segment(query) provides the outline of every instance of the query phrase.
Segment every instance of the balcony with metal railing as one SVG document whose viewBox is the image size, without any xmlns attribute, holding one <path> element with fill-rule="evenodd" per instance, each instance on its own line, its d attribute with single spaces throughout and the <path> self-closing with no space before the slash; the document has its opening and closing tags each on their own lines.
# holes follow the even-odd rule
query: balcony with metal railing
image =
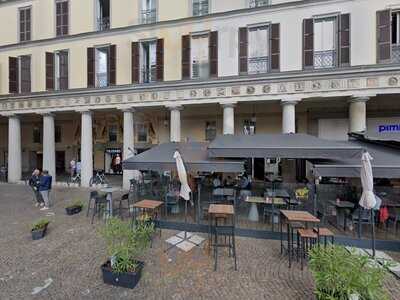
<svg viewBox="0 0 400 300">
<path fill-rule="evenodd" d="M 110 29 L 110 18 L 108 17 L 97 18 L 97 27 L 98 31 L 102 31 Z"/>
<path fill-rule="evenodd" d="M 262 56 L 258 57 L 252 57 L 248 58 L 248 73 L 250 74 L 254 74 L 267 73 L 269 70 L 269 57 L 267 56 Z"/>
<path fill-rule="evenodd" d="M 315 69 L 334 68 L 336 65 L 336 50 L 325 50 L 323 51 L 314 51 L 314 67 Z"/>
<path fill-rule="evenodd" d="M 392 62 L 395 63 L 400 63 L 400 44 L 392 44 Z"/>
<path fill-rule="evenodd" d="M 108 85 L 108 76 L 107 72 L 102 72 L 104 73 L 96 73 L 96 87 L 107 87 Z"/>
<path fill-rule="evenodd" d="M 204 0 L 202 1 L 197 1 L 193 3 L 193 16 L 200 16 L 205 15 L 209 13 L 209 2 L 208 0 Z"/>
<path fill-rule="evenodd" d="M 142 24 L 146 24 L 155 23 L 156 21 L 156 9 L 155 8 L 153 9 L 142 10 L 141 13 L 141 22 Z"/>
<path fill-rule="evenodd" d="M 250 0 L 249 5 L 250 8 L 260 7 L 263 6 L 267 6 L 271 4 L 271 1 L 269 0 Z"/>
<path fill-rule="evenodd" d="M 194 61 L 192 64 L 192 77 L 193 79 L 208 78 L 210 73 L 209 64 L 208 62 L 198 62 Z"/>
<path fill-rule="evenodd" d="M 147 67 L 141 69 L 141 77 L 142 83 L 148 83 L 155 82 L 156 80 L 156 70 L 157 70 L 155 65 L 153 65 L 149 67 L 151 68 L 147 68 Z"/>
</svg>

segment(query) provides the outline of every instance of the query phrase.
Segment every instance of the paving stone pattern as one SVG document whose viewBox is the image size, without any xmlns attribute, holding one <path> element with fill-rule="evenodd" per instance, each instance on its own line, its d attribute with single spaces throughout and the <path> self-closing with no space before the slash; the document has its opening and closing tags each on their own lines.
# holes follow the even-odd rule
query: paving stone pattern
<svg viewBox="0 0 400 300">
<path fill-rule="evenodd" d="M 106 260 L 105 247 L 97 232 L 103 222 L 97 219 L 92 226 L 84 211 L 76 216 L 67 216 L 63 208 L 71 201 L 77 199 L 87 200 L 88 191 L 80 189 L 68 189 L 58 188 L 52 192 L 53 206 L 51 210 L 55 215 L 48 217 L 51 221 L 46 238 L 34 242 L 30 235 L 30 227 L 33 222 L 47 214 L 34 207 L 29 186 L 0 184 L 0 299 L 169 299 L 314 299 L 312 276 L 308 270 L 301 271 L 297 263 L 289 271 L 286 258 L 280 256 L 279 241 L 237 238 L 238 271 L 233 271 L 233 262 L 226 253 L 222 253 L 217 273 L 213 271 L 213 261 L 206 247 L 197 247 L 188 253 L 173 249 L 164 254 L 167 245 L 164 240 L 177 232 L 163 230 L 161 239 L 157 236 L 152 247 L 144 257 L 145 265 L 143 277 L 136 289 L 132 290 L 114 287 L 103 284 L 99 266 Z M 400 282 L 389 275 L 385 284 L 393 299 L 400 299 Z M 48 287 L 33 295 L 34 289 L 45 285 L 49 278 L 53 279 Z"/>
</svg>

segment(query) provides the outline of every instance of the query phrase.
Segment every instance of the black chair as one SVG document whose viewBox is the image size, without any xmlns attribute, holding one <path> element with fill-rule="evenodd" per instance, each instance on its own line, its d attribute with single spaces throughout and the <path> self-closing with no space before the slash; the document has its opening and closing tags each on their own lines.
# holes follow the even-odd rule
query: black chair
<svg viewBox="0 0 400 300">
<path fill-rule="evenodd" d="M 93 211 L 92 215 L 91 224 L 93 224 L 93 221 L 96 214 L 98 215 L 98 218 L 100 218 L 103 213 L 107 212 L 108 216 L 112 215 L 111 214 L 111 210 L 110 206 L 111 204 L 109 200 L 107 199 L 106 195 L 101 195 L 103 196 L 97 196 L 94 198 L 95 202 Z"/>
<path fill-rule="evenodd" d="M 237 268 L 236 246 L 235 243 L 235 226 L 220 225 L 216 224 L 216 226 L 213 226 L 211 230 L 213 235 L 212 240 L 211 246 L 213 247 L 214 261 L 214 271 L 218 270 L 217 269 L 218 259 L 218 248 L 228 248 L 229 257 L 233 257 L 234 261 L 234 269 L 236 272 Z M 224 222 L 225 224 L 225 219 Z"/>
<path fill-rule="evenodd" d="M 91 203 L 93 199 L 93 202 L 98 195 L 98 192 L 96 191 L 91 191 L 89 197 L 87 208 L 87 218 L 89 215 L 89 211 L 91 208 Z M 94 210 L 94 207 L 93 208 Z"/>
<path fill-rule="evenodd" d="M 131 201 L 128 193 L 125 194 L 124 193 L 119 201 L 118 212 L 122 220 L 123 218 L 122 210 L 128 210 L 128 214 L 130 218 L 131 214 Z M 123 203 L 125 202 L 127 203 L 127 207 L 123 207 Z"/>
</svg>

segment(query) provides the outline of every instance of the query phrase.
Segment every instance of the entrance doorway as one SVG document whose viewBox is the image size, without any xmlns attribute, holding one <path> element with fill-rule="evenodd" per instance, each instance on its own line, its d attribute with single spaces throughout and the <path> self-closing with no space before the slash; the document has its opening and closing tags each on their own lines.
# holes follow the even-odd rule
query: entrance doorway
<svg viewBox="0 0 400 300">
<path fill-rule="evenodd" d="M 59 174 L 64 174 L 65 172 L 65 151 L 56 151 L 56 173 Z"/>
</svg>

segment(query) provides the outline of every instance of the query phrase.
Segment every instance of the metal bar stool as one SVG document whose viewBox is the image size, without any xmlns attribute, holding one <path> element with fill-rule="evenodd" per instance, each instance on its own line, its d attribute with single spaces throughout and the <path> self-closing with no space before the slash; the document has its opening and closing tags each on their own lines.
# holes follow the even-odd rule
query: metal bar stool
<svg viewBox="0 0 400 300">
<path fill-rule="evenodd" d="M 334 235 L 332 231 L 327 228 L 319 228 L 319 241 L 322 236 L 324 239 L 324 247 L 328 246 L 327 245 L 327 241 L 329 237 L 331 239 L 331 243 L 333 246 L 334 242 Z M 318 232 L 318 228 L 315 227 L 313 230 L 317 233 Z"/>
<path fill-rule="evenodd" d="M 301 263 L 301 270 L 303 270 L 303 260 L 308 256 L 308 252 L 317 242 L 319 237 L 317 233 L 312 229 L 307 229 L 301 228 L 297 230 L 298 237 L 298 241 L 300 242 L 297 253 L 300 257 Z"/>
</svg>

